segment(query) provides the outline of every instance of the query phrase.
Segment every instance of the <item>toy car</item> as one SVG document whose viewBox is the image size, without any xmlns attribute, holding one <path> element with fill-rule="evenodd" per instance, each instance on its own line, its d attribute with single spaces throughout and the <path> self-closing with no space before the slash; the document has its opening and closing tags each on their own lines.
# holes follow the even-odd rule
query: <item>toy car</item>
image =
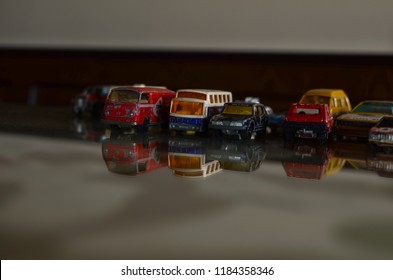
<svg viewBox="0 0 393 280">
<path fill-rule="evenodd" d="M 176 94 L 176 98 L 173 99 L 171 103 L 170 114 L 169 129 L 173 131 L 192 131 L 202 133 L 206 132 L 209 121 L 211 117 L 221 112 L 225 102 L 232 102 L 232 94 L 231 92 L 216 90 L 190 89 L 185 89 L 183 90 L 178 90 Z"/>
<path fill-rule="evenodd" d="M 112 130 L 116 130 L 116 128 L 133 127 L 138 127 L 143 131 L 147 131 L 150 125 L 164 125 L 168 123 L 170 102 L 175 96 L 175 92 L 164 88 L 154 87 L 137 87 L 128 86 L 124 87 L 117 87 L 112 89 L 109 94 L 106 101 L 103 114 L 103 123 L 111 126 Z"/>
<path fill-rule="evenodd" d="M 110 85 L 99 85 L 93 86 L 88 87 L 80 94 L 73 99 L 71 105 L 72 112 L 77 115 L 81 115 L 84 113 L 90 113 L 95 116 L 99 116 L 102 114 L 102 110 L 104 106 L 105 101 L 112 87 L 114 86 Z"/>
<path fill-rule="evenodd" d="M 178 138 L 170 138 L 168 142 L 169 149 L 168 156 L 168 167 L 173 170 L 173 174 L 176 176 L 188 178 L 204 178 L 220 172 L 222 169 L 219 161 L 207 157 L 206 150 L 212 142 L 206 138 L 202 139 L 198 138 Z"/>
<path fill-rule="evenodd" d="M 370 129 L 369 134 L 368 141 L 373 144 L 384 149 L 385 151 L 389 151 L 393 150 L 393 116 L 391 117 L 383 117 L 375 126 Z"/>
<path fill-rule="evenodd" d="M 267 154 L 264 146 L 261 142 L 257 141 L 253 141 L 245 145 L 240 141 L 224 139 L 220 139 L 220 145 L 217 147 L 213 147 L 209 149 L 207 153 L 209 158 L 212 160 L 217 160 L 220 162 L 221 168 L 225 170 L 229 170 L 247 172 L 251 172 L 257 170 L 261 165 L 265 159 Z"/>
<path fill-rule="evenodd" d="M 265 133 L 268 121 L 268 116 L 264 105 L 256 102 L 234 102 L 230 103 L 226 103 L 222 113 L 212 117 L 209 123 L 209 130 L 215 130 L 220 132 L 225 135 L 235 135 L 245 140 L 254 139 L 257 133 Z"/>
<path fill-rule="evenodd" d="M 297 143 L 292 145 L 286 152 L 288 158 L 282 160 L 282 164 L 285 171 L 288 177 L 291 177 L 307 179 L 313 179 L 320 180 L 326 173 L 332 153 L 329 149 L 326 143 L 317 143 L 315 141 L 308 143 Z"/>
<path fill-rule="evenodd" d="M 352 108 L 349 99 L 344 91 L 340 89 L 313 89 L 306 92 L 302 97 L 299 102 L 303 104 L 328 104 L 331 115 L 335 118 L 340 115 L 346 113 L 350 112 Z"/>
<path fill-rule="evenodd" d="M 379 176 L 389 178 L 393 178 L 393 154 L 391 153 L 376 153 L 374 156 L 367 158 L 366 162 L 368 170 L 376 172 Z"/>
<path fill-rule="evenodd" d="M 270 107 L 266 107 L 266 108 L 268 115 L 268 127 L 270 128 L 270 132 L 272 132 L 273 133 L 282 128 L 284 123 L 286 114 L 288 112 L 282 112 L 278 114 L 274 113 L 274 112 Z M 270 108 L 270 110 L 267 109 Z"/>
<path fill-rule="evenodd" d="M 126 135 L 128 138 L 106 139 L 102 144 L 102 155 L 108 169 L 108 171 L 119 174 L 130 175 L 139 175 L 154 171 L 160 168 L 168 166 L 168 160 L 167 156 L 168 148 L 168 144 L 167 140 L 159 137 L 152 137 L 147 134 L 140 135 Z"/>
<path fill-rule="evenodd" d="M 363 101 L 354 108 L 351 112 L 338 117 L 335 123 L 334 129 L 334 133 L 338 138 L 347 137 L 353 137 L 368 138 L 369 130 L 385 116 L 393 116 L 393 101 Z"/>
<path fill-rule="evenodd" d="M 302 138 L 316 138 L 321 141 L 326 141 L 333 128 L 334 120 L 330 113 L 330 111 L 327 104 L 304 104 L 294 103 L 289 110 L 285 119 L 284 126 L 284 131 L 286 140 L 291 140 L 295 137 Z"/>
</svg>

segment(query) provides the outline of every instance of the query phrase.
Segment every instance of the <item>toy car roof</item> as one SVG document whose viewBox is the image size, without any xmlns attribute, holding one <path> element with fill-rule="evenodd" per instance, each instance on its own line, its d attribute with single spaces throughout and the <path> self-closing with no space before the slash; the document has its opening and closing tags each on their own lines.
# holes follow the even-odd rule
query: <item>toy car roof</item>
<svg viewBox="0 0 393 280">
<path fill-rule="evenodd" d="M 241 106 L 250 106 L 259 105 L 263 105 L 263 104 L 255 102 L 250 102 L 240 101 L 237 101 L 233 102 L 225 103 L 226 105 Z"/>
<path fill-rule="evenodd" d="M 393 104 L 393 100 L 366 100 L 361 102 L 358 104 L 371 103 L 384 103 Z"/>
<path fill-rule="evenodd" d="M 120 86 L 122 87 L 118 87 L 112 88 L 112 92 L 114 90 L 125 90 L 136 91 L 140 93 L 157 93 L 164 94 L 169 93 L 173 93 L 175 92 L 166 88 L 156 87 L 144 87 L 126 86 Z"/>
<path fill-rule="evenodd" d="M 311 103 L 293 103 L 292 106 L 294 106 L 304 108 L 314 108 L 327 107 L 328 109 L 328 105 L 327 104 L 323 104 L 315 103 L 317 104 Z"/>
<path fill-rule="evenodd" d="M 328 89 L 323 88 L 319 89 L 312 89 L 307 91 L 304 95 L 317 95 L 330 97 L 331 96 L 334 94 L 343 95 L 341 96 L 346 96 L 345 92 L 341 89 Z"/>
<path fill-rule="evenodd" d="M 227 91 L 218 90 L 202 89 L 181 89 L 176 92 L 195 92 L 204 94 L 208 95 L 213 94 L 231 94 L 231 92 Z"/>
</svg>

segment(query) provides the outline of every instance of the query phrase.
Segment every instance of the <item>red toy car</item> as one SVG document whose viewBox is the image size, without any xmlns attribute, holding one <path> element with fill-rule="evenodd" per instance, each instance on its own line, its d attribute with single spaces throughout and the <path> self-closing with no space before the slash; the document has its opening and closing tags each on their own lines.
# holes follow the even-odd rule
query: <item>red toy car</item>
<svg viewBox="0 0 393 280">
<path fill-rule="evenodd" d="M 169 119 L 169 110 L 171 101 L 175 96 L 175 92 L 166 88 L 150 87 L 136 87 L 129 86 L 125 87 L 116 87 L 111 90 L 106 100 L 103 115 L 103 123 L 110 125 L 113 129 L 127 127 L 133 127 L 138 126 L 143 131 L 147 131 L 148 127 L 151 125 L 167 124 Z"/>
<path fill-rule="evenodd" d="M 163 139 L 158 138 L 134 137 L 131 139 L 107 139 L 102 144 L 102 155 L 109 171 L 119 174 L 130 175 L 138 175 L 150 172 L 168 165 L 168 142 Z"/>
<path fill-rule="evenodd" d="M 334 120 L 330 112 L 329 108 L 327 104 L 306 104 L 294 103 L 289 110 L 286 116 L 284 124 L 284 131 L 286 139 L 290 140 L 295 137 L 302 138 L 315 138 L 321 141 L 327 140 L 328 136 L 332 131 L 334 123 Z"/>
<path fill-rule="evenodd" d="M 373 127 L 370 129 L 369 134 L 369 139 L 368 137 L 369 142 L 382 149 L 386 152 L 392 152 L 393 150 L 393 117 L 389 117 L 385 116 Z"/>
</svg>

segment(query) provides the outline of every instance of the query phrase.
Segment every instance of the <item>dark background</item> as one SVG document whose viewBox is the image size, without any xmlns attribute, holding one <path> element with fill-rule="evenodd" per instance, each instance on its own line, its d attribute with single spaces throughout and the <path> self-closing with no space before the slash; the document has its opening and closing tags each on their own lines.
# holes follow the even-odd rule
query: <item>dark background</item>
<svg viewBox="0 0 393 280">
<path fill-rule="evenodd" d="M 291 102 L 296 102 L 305 91 L 314 88 L 340 88 L 345 90 L 354 106 L 359 102 L 366 99 L 391 99 L 393 86 L 393 56 L 385 55 L 363 55 L 291 54 L 224 52 L 134 51 L 109 51 L 70 50 L 0 49 L 0 102 L 30 103 L 32 105 L 68 105 L 73 96 L 81 92 L 85 86 L 103 84 L 126 85 L 137 83 L 144 83 L 150 85 L 162 85 L 174 90 L 185 88 L 199 88 L 228 90 L 233 92 L 235 100 L 248 96 L 259 96 L 262 102 L 278 111 L 286 109 Z"/>
</svg>

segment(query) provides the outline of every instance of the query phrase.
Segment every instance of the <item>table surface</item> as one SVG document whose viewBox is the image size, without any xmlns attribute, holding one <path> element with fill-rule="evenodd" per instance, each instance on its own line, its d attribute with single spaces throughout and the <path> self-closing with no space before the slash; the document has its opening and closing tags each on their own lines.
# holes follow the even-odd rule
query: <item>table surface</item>
<svg viewBox="0 0 393 280">
<path fill-rule="evenodd" d="M 110 135 L 100 122 L 88 116 L 74 118 L 66 107 L 29 107 L 21 105 L 0 104 L 0 195 L 0 259 L 392 259 L 393 252 L 393 155 L 373 152 L 365 142 L 330 142 L 323 144 L 305 141 L 285 143 L 281 134 L 271 134 L 248 142 L 189 135 L 171 137 L 168 132 L 154 129 L 145 134 L 132 134 Z M 174 169 L 184 171 L 196 160 L 205 169 L 212 163 L 218 162 L 221 170 L 205 178 L 174 176 Z M 178 167 L 167 159 L 177 159 Z"/>
</svg>

